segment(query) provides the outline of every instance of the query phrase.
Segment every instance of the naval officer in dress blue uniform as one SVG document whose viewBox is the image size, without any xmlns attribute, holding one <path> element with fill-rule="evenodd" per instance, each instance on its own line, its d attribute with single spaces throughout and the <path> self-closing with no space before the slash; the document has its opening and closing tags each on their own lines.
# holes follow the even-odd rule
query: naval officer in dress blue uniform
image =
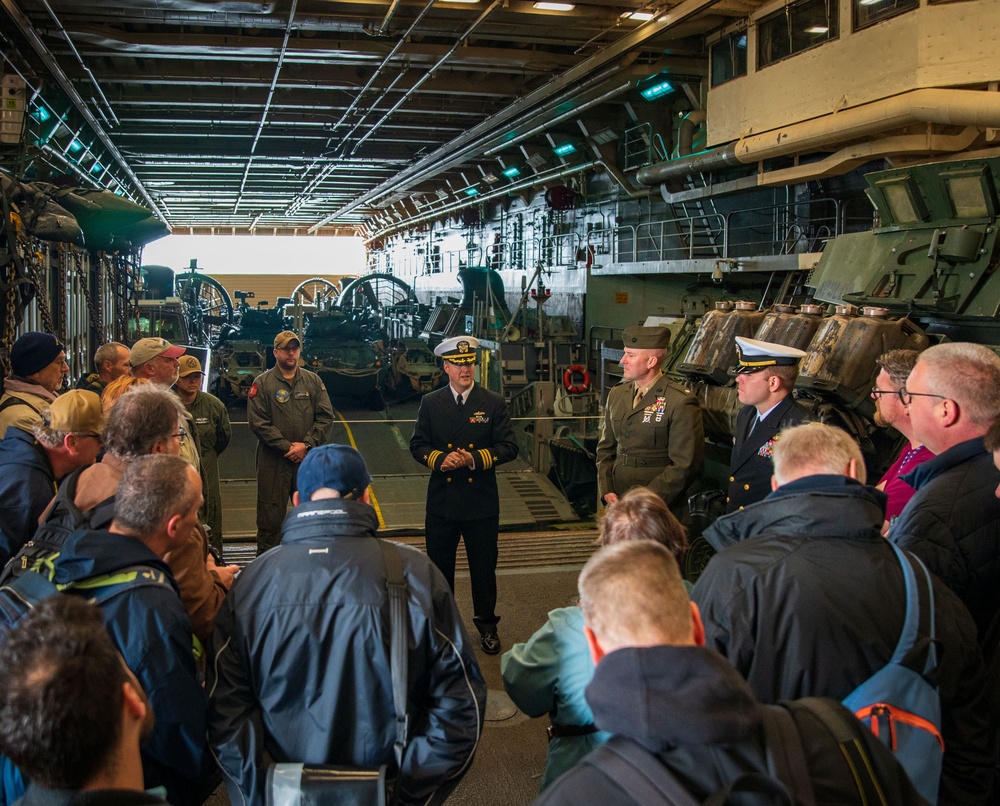
<svg viewBox="0 0 1000 806">
<path fill-rule="evenodd" d="M 735 370 L 739 401 L 745 405 L 738 413 L 733 446 L 726 513 L 735 511 L 765 498 L 771 491 L 771 478 L 773 474 L 772 447 L 780 431 L 814 419 L 810 412 L 794 400 L 792 392 L 798 373 L 799 360 L 807 354 L 798 349 L 779 344 L 736 336 L 739 363 Z"/>
<path fill-rule="evenodd" d="M 409 446 L 413 458 L 430 469 L 425 520 L 426 553 L 440 570 L 453 590 L 457 547 L 460 538 L 464 539 L 470 570 L 475 623 L 480 633 L 482 650 L 488 654 L 497 654 L 500 649 L 495 608 L 497 595 L 495 571 L 498 553 L 499 502 L 495 467 L 517 457 L 518 448 L 508 412 L 502 396 L 475 384 L 474 375 L 479 340 L 468 336 L 458 336 L 443 341 L 434 351 L 443 361 L 450 385 L 423 396 Z"/>
</svg>

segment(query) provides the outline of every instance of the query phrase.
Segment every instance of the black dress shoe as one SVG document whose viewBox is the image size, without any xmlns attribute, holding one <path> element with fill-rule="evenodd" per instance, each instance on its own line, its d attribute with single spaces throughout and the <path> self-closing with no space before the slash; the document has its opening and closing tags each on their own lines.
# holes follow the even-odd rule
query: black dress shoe
<svg viewBox="0 0 1000 806">
<path fill-rule="evenodd" d="M 501 643 L 496 630 L 481 634 L 481 644 L 482 650 L 487 654 L 492 655 L 499 654 L 501 647 Z"/>
</svg>

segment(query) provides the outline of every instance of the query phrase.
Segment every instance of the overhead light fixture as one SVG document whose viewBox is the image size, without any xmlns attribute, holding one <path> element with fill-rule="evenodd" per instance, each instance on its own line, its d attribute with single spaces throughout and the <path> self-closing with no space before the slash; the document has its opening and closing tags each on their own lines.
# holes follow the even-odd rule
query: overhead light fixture
<svg viewBox="0 0 1000 806">
<path fill-rule="evenodd" d="M 668 81 L 664 80 L 652 84 L 639 92 L 645 100 L 650 101 L 657 99 L 673 92 L 673 85 Z"/>
<path fill-rule="evenodd" d="M 571 141 L 566 141 L 555 146 L 553 150 L 556 155 L 562 157 L 567 156 L 576 152 L 576 146 Z"/>
<path fill-rule="evenodd" d="M 464 189 L 464 193 L 468 196 L 475 196 L 479 194 L 479 190 L 473 186 L 471 186 Z"/>
<path fill-rule="evenodd" d="M 825 26 L 814 26 L 812 27 L 808 28 L 804 31 L 810 34 L 825 34 L 829 32 L 829 27 Z"/>
<path fill-rule="evenodd" d="M 47 121 L 51 118 L 51 114 L 45 106 L 37 106 L 28 114 L 39 123 L 43 123 Z"/>
<path fill-rule="evenodd" d="M 596 144 L 601 145 L 609 143 L 619 139 L 619 133 L 610 127 L 605 127 L 591 136 L 592 141 Z"/>
<path fill-rule="evenodd" d="M 74 138 L 68 145 L 69 151 L 73 153 L 78 153 L 83 150 L 84 146 L 78 140 Z"/>
<path fill-rule="evenodd" d="M 505 177 L 513 179 L 519 176 L 521 172 L 517 166 L 509 166 L 502 171 L 502 173 Z"/>
<path fill-rule="evenodd" d="M 95 174 L 101 174 L 104 170 L 103 166 L 99 162 L 95 162 L 90 169 L 90 173 Z"/>
<path fill-rule="evenodd" d="M 536 171 L 548 162 L 547 158 L 541 152 L 536 152 L 526 159 L 526 164 Z"/>
<path fill-rule="evenodd" d="M 622 14 L 620 18 L 638 21 L 649 21 L 656 15 L 652 12 L 637 11 L 635 12 L 627 12 Z"/>
<path fill-rule="evenodd" d="M 570 3 L 552 2 L 533 2 L 533 8 L 540 10 L 566 12 L 571 11 L 575 8 L 575 4 Z"/>
</svg>

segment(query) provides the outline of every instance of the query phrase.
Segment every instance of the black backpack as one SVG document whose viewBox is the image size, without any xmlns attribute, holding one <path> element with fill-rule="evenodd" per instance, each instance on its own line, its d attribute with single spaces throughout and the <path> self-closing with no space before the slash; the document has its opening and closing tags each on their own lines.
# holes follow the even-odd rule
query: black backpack
<svg viewBox="0 0 1000 806">
<path fill-rule="evenodd" d="M 115 499 L 113 495 L 86 512 L 80 510 L 74 502 L 79 476 L 85 468 L 80 468 L 66 477 L 60 485 L 44 521 L 40 524 L 31 540 L 22 547 L 0 572 L 0 587 L 29 570 L 35 570 L 44 573 L 50 571 L 68 536 L 76 531 L 108 528 L 113 519 Z"/>
<path fill-rule="evenodd" d="M 767 770 L 740 774 L 700 803 L 685 789 L 661 760 L 636 742 L 616 735 L 579 762 L 593 767 L 614 781 L 634 800 L 644 806 L 723 806 L 731 802 L 781 804 L 789 806 L 816 806 L 831 802 L 842 804 L 878 804 L 889 806 L 925 804 L 889 751 L 873 740 L 865 727 L 846 709 L 833 699 L 812 697 L 762 707 Z M 825 796 L 822 802 L 817 800 L 813 786 L 818 781 Z M 822 759 L 822 764 L 807 764 L 807 755 L 813 760 Z"/>
</svg>

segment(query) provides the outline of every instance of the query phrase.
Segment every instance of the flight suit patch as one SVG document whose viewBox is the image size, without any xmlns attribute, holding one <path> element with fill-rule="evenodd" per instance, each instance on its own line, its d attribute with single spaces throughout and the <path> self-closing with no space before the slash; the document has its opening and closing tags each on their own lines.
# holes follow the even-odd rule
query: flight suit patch
<svg viewBox="0 0 1000 806">
<path fill-rule="evenodd" d="M 257 395 L 258 389 L 257 385 L 254 383 L 251 387 L 247 397 L 252 398 Z"/>
<path fill-rule="evenodd" d="M 282 388 L 277 390 L 275 394 L 275 398 L 278 403 L 287 403 L 291 396 L 287 389 Z"/>
<path fill-rule="evenodd" d="M 205 417 L 199 417 L 194 420 L 195 424 L 202 425 L 209 424 L 209 418 Z"/>
<path fill-rule="evenodd" d="M 295 399 L 299 400 L 304 399 L 309 399 L 310 395 L 308 391 L 301 391 L 294 394 Z"/>
</svg>

